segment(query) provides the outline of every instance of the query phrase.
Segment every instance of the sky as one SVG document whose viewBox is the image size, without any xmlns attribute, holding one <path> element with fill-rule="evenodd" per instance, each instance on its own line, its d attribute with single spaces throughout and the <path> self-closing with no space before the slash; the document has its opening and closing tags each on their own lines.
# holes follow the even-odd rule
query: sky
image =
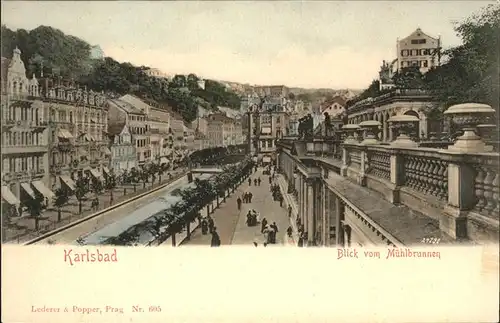
<svg viewBox="0 0 500 323">
<path fill-rule="evenodd" d="M 280 84 L 310 88 L 365 89 L 377 75 L 382 61 L 396 59 L 396 40 L 407 36 L 419 27 L 426 33 L 435 37 L 440 35 L 444 48 L 461 44 L 453 29 L 453 22 L 463 20 L 492 1 L 304 1 L 178 1 L 174 2 L 124 1 L 105 2 L 97 1 L 39 2 L 1 1 L 1 22 L 11 29 L 33 29 L 40 25 L 52 26 L 86 41 L 92 45 L 99 44 L 106 54 L 118 61 L 158 68 L 169 74 L 182 74 L 193 73 L 206 78 L 262 85 Z"/>
</svg>

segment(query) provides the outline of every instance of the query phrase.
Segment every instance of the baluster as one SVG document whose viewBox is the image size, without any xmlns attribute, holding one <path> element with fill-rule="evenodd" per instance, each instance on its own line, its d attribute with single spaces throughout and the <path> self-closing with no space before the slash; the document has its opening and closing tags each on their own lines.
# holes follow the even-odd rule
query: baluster
<svg viewBox="0 0 500 323">
<path fill-rule="evenodd" d="M 413 188 L 414 178 L 414 160 L 412 156 L 407 156 L 405 159 L 405 165 L 406 163 L 405 172 L 405 184 L 410 187 Z"/>
<path fill-rule="evenodd" d="M 448 166 L 446 162 L 441 162 L 441 163 L 443 167 L 444 171 L 441 177 L 439 182 L 440 182 L 441 191 L 440 194 L 441 199 L 448 200 Z"/>
<path fill-rule="evenodd" d="M 485 168 L 486 172 L 486 176 L 484 180 L 484 195 L 486 204 L 483 208 L 489 213 L 493 210 L 495 206 L 492 199 L 493 198 L 492 185 L 494 178 L 495 175 L 493 169 L 489 168 Z"/>
<path fill-rule="evenodd" d="M 426 168 L 426 181 L 427 185 L 425 194 L 432 194 L 435 189 L 435 176 L 437 173 L 436 161 L 431 159 L 427 161 L 428 166 Z"/>
<path fill-rule="evenodd" d="M 492 183 L 492 189 L 493 195 L 492 199 L 495 205 L 495 206 L 491 214 L 497 217 L 498 217 L 499 213 L 500 213 L 499 206 L 499 176 L 498 171 L 495 175 L 495 177 Z"/>
<path fill-rule="evenodd" d="M 417 158 L 416 177 L 417 183 L 416 190 L 421 191 L 423 191 L 422 190 L 424 186 L 423 179 L 424 179 L 423 172 L 424 168 L 424 164 L 421 158 Z"/>
<path fill-rule="evenodd" d="M 485 204 L 483 193 L 484 195 L 484 188 L 483 184 L 484 180 L 484 173 L 481 167 L 479 165 L 476 169 L 477 172 L 475 180 L 475 193 L 477 201 L 475 207 L 478 211 L 481 211 L 484 207 L 486 203 Z"/>
<path fill-rule="evenodd" d="M 442 187 L 441 183 L 444 172 L 444 166 L 442 162 L 440 161 L 436 161 L 436 167 L 433 180 L 434 189 L 432 193 L 434 195 L 438 197 L 440 199 L 443 193 L 442 191 Z"/>
</svg>

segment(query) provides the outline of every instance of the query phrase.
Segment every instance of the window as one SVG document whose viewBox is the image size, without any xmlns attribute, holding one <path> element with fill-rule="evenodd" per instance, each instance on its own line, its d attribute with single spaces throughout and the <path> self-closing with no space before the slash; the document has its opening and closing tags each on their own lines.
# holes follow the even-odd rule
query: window
<svg viewBox="0 0 500 323">
<path fill-rule="evenodd" d="M 417 43 L 421 44 L 425 44 L 426 43 L 426 39 L 419 39 L 419 42 Z"/>
<path fill-rule="evenodd" d="M 411 39 L 411 44 L 418 44 L 418 39 L 413 39 L 412 41 Z"/>
<path fill-rule="evenodd" d="M 406 57 L 404 56 L 408 56 L 408 50 L 401 50 L 401 56 Z"/>
<path fill-rule="evenodd" d="M 426 60 L 424 61 L 422 61 L 422 67 L 428 67 L 428 61 Z"/>
</svg>

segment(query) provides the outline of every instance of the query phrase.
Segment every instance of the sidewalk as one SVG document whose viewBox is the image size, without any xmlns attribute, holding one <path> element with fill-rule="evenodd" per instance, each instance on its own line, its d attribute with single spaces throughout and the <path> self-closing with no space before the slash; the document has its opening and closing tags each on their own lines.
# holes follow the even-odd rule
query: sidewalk
<svg viewBox="0 0 500 323">
<path fill-rule="evenodd" d="M 288 194 L 287 192 L 288 188 L 288 184 L 285 179 L 283 175 L 277 173 L 275 180 L 279 186 L 282 194 L 284 198 L 284 202 L 285 208 L 287 211 L 289 204 L 292 208 L 292 214 L 289 220 L 291 226 L 293 230 L 292 237 L 296 245 L 299 239 L 298 229 L 296 223 L 298 215 L 298 207 L 297 203 L 293 194 Z"/>
<path fill-rule="evenodd" d="M 279 231 L 277 235 L 277 245 L 295 245 L 294 241 L 287 237 L 286 231 L 290 223 L 285 205 L 280 207 L 279 202 L 273 200 L 267 175 L 262 175 L 262 169 L 260 169 L 251 175 L 252 182 L 252 186 L 248 186 L 248 180 L 244 181 L 225 203 L 211 215 L 215 222 L 221 241 L 221 245 L 252 245 L 256 241 L 260 246 L 265 242 L 265 238 L 261 231 L 261 224 L 250 228 L 246 224 L 246 215 L 250 209 L 254 209 L 260 213 L 261 219 L 265 217 L 271 225 L 275 221 Z M 211 234 L 202 235 L 200 230 L 196 230 L 192 235 L 190 241 L 185 241 L 182 245 L 210 245 L 211 239 Z M 252 203 L 243 203 L 240 211 L 237 210 L 237 198 L 242 196 L 244 192 L 251 192 L 253 195 Z M 253 179 L 261 177 L 261 186 L 253 186 Z"/>
</svg>

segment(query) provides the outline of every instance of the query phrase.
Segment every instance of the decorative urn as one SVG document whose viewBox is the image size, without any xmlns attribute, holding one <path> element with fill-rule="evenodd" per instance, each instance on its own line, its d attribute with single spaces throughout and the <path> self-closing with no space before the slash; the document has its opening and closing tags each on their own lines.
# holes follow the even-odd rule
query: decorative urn
<svg viewBox="0 0 500 323">
<path fill-rule="evenodd" d="M 455 124 L 459 126 L 462 131 L 463 129 L 463 135 L 457 138 L 454 145 L 448 147 L 448 150 L 460 152 L 483 152 L 487 150 L 486 145 L 478 134 L 479 132 L 477 126 L 486 122 L 496 111 L 490 106 L 486 104 L 474 103 L 464 103 L 462 104 L 454 105 L 448 108 L 443 114 L 450 116 Z"/>
<path fill-rule="evenodd" d="M 364 140 L 360 143 L 362 144 L 367 145 L 379 144 L 378 135 L 379 130 L 381 126 L 381 122 L 374 120 L 367 120 L 369 121 L 364 121 L 359 124 L 359 128 L 360 126 L 365 132 Z"/>
<path fill-rule="evenodd" d="M 398 115 L 390 117 L 388 121 L 392 128 L 398 131 L 398 137 L 391 143 L 391 147 L 392 146 L 417 147 L 419 145 L 411 139 L 410 134 L 413 131 L 417 128 L 419 120 L 416 116 L 406 115 Z"/>
<path fill-rule="evenodd" d="M 359 129 L 359 126 L 356 124 L 347 124 L 342 127 L 342 131 L 345 132 L 345 136 L 344 143 L 358 143 L 354 136 L 355 132 Z"/>
</svg>

